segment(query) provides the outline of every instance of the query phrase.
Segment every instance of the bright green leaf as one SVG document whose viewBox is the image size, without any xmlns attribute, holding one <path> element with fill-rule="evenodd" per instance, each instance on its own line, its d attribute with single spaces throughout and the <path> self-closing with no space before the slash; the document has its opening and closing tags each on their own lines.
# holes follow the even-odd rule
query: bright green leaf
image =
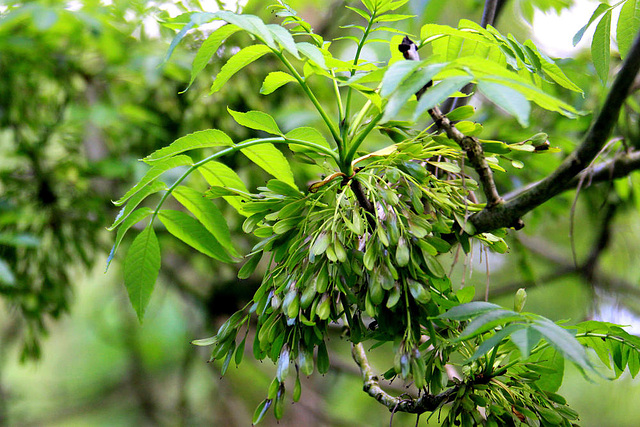
<svg viewBox="0 0 640 427">
<path fill-rule="evenodd" d="M 269 24 L 265 27 L 267 27 L 271 33 L 273 37 L 281 46 L 283 48 L 299 60 L 300 58 L 296 44 L 290 32 L 285 28 L 279 25 L 275 24 Z"/>
<path fill-rule="evenodd" d="M 124 281 L 130 300 L 140 322 L 142 322 L 146 308 L 149 302 L 159 271 L 161 263 L 161 259 L 160 250 L 157 238 L 151 225 L 149 225 L 137 236 L 131 245 L 125 259 L 124 268 Z"/>
<path fill-rule="evenodd" d="M 258 59 L 267 53 L 271 52 L 271 49 L 267 46 L 259 44 L 260 45 L 252 45 L 242 49 L 227 61 L 215 78 L 210 90 L 210 95 L 220 90 L 229 79 L 242 68 Z"/>
<path fill-rule="evenodd" d="M 503 310 L 500 306 L 492 303 L 477 301 L 478 302 L 473 302 L 456 306 L 444 313 L 440 314 L 437 318 L 456 320 L 468 320 L 485 312 L 499 310 Z"/>
<path fill-rule="evenodd" d="M 161 210 L 158 216 L 169 232 L 180 240 L 204 254 L 223 262 L 232 262 L 232 259 L 225 250 L 209 231 L 199 222 L 194 218 L 183 212 L 172 210 Z"/>
<path fill-rule="evenodd" d="M 125 195 L 118 200 L 112 203 L 119 207 L 135 194 L 151 182 L 153 181 L 165 172 L 176 167 L 183 166 L 192 165 L 193 163 L 192 159 L 185 155 L 180 155 L 159 161 L 153 165 L 135 186 L 125 193 Z"/>
<path fill-rule="evenodd" d="M 245 185 L 236 172 L 222 163 L 211 161 L 202 166 L 198 169 L 209 185 L 223 187 L 238 190 L 244 193 L 248 193 L 248 190 Z M 232 196 L 224 196 L 224 199 L 241 214 L 246 216 L 246 213 L 241 202 L 238 197 Z"/>
<path fill-rule="evenodd" d="M 218 50 L 227 38 L 241 29 L 240 27 L 230 24 L 221 27 L 216 30 L 203 42 L 192 63 L 191 76 L 189 84 L 185 91 L 193 84 L 197 75 L 204 69 L 211 58 Z"/>
<path fill-rule="evenodd" d="M 237 123 L 248 128 L 258 130 L 277 135 L 283 135 L 274 119 L 269 114 L 259 111 L 249 111 L 245 113 L 235 111 L 228 108 L 227 109 Z"/>
<path fill-rule="evenodd" d="M 132 212 L 122 223 L 119 228 L 117 232 L 115 241 L 108 258 L 106 268 L 107 270 L 124 236 L 129 229 L 134 225 L 153 213 L 152 209 L 147 207 L 143 207 L 139 209 Z"/>
<path fill-rule="evenodd" d="M 186 208 L 191 212 L 218 241 L 224 247 L 229 251 L 232 256 L 239 256 L 233 245 L 230 232 L 227 225 L 225 218 L 215 204 L 210 200 L 204 198 L 202 193 L 188 187 L 180 186 L 173 191 L 173 196 Z"/>
<path fill-rule="evenodd" d="M 242 149 L 241 151 L 252 161 L 267 172 L 276 178 L 296 188 L 295 182 L 291 168 L 285 156 L 272 144 L 266 143 Z"/>
<path fill-rule="evenodd" d="M 573 37 L 573 46 L 575 46 L 579 43 L 588 27 L 601 15 L 606 11 L 610 10 L 610 6 L 604 3 L 600 3 L 591 16 L 587 24 L 580 29 Z"/>
<path fill-rule="evenodd" d="M 610 42 L 611 10 L 608 10 L 604 15 L 596 27 L 591 46 L 592 59 L 598 75 L 603 83 L 606 84 L 609 72 L 610 54 Z"/>
<path fill-rule="evenodd" d="M 198 131 L 179 138 L 168 146 L 157 150 L 143 159 L 146 163 L 153 164 L 161 160 L 164 160 L 177 154 L 190 150 L 201 148 L 205 148 L 227 146 L 232 146 L 233 142 L 227 134 L 219 130 L 213 129 Z"/>
<path fill-rule="evenodd" d="M 618 49 L 623 60 L 625 59 L 636 36 L 640 29 L 640 0 L 627 0 L 621 9 L 619 19 L 617 25 L 617 33 L 616 37 L 618 45 Z"/>
<path fill-rule="evenodd" d="M 282 86 L 290 82 L 295 82 L 296 80 L 293 76 L 287 73 L 280 71 L 276 71 L 274 72 L 270 72 L 265 78 L 259 93 L 266 95 L 270 94 Z"/>
<path fill-rule="evenodd" d="M 300 42 L 296 44 L 296 45 L 300 53 L 301 53 L 306 57 L 317 65 L 324 69 L 327 68 L 323 53 L 318 47 L 314 45 L 307 42 Z"/>
<path fill-rule="evenodd" d="M 127 218 L 144 199 L 150 195 L 166 189 L 166 185 L 162 182 L 158 181 L 154 181 L 154 182 L 146 186 L 140 191 L 130 198 L 126 204 L 117 215 L 112 225 L 106 229 L 112 231 Z"/>
</svg>

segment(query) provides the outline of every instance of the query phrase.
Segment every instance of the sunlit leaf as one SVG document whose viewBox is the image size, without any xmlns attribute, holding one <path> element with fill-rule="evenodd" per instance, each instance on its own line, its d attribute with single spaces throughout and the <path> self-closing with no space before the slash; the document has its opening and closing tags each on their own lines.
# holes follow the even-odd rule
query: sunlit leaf
<svg viewBox="0 0 640 427">
<path fill-rule="evenodd" d="M 276 178 L 296 188 L 294 178 L 289 163 L 284 155 L 272 144 L 266 143 L 242 149 L 241 151 L 252 161 L 267 172 Z"/>
<path fill-rule="evenodd" d="M 190 150 L 201 148 L 220 147 L 233 145 L 233 142 L 227 134 L 219 130 L 213 129 L 198 131 L 179 138 L 168 146 L 155 151 L 143 159 L 146 163 L 153 164 L 161 160 L 164 160 L 177 154 Z"/>
<path fill-rule="evenodd" d="M 228 112 L 231 114 L 235 121 L 241 125 L 251 129 L 260 130 L 272 134 L 283 135 L 274 119 L 269 114 L 259 111 L 238 112 L 227 108 Z"/>
<path fill-rule="evenodd" d="M 242 68 L 258 59 L 267 53 L 271 52 L 271 48 L 265 45 L 259 44 L 246 47 L 242 49 L 228 60 L 217 75 L 210 89 L 210 95 L 220 90 L 229 79 Z"/>
<path fill-rule="evenodd" d="M 221 27 L 208 36 L 208 38 L 203 42 L 194 59 L 192 65 L 190 82 L 185 91 L 192 85 L 198 75 L 206 66 L 212 57 L 228 37 L 240 30 L 240 27 L 230 24 Z"/>
<path fill-rule="evenodd" d="M 287 73 L 280 71 L 274 71 L 276 72 L 271 72 L 266 76 L 264 80 L 261 88 L 260 93 L 264 95 L 268 95 L 287 83 L 296 81 L 295 77 Z"/>
<path fill-rule="evenodd" d="M 624 4 L 621 9 L 617 26 L 617 33 L 616 38 L 618 45 L 618 49 L 622 59 L 625 59 L 629 51 L 634 40 L 640 29 L 640 0 L 627 0 Z"/>
</svg>

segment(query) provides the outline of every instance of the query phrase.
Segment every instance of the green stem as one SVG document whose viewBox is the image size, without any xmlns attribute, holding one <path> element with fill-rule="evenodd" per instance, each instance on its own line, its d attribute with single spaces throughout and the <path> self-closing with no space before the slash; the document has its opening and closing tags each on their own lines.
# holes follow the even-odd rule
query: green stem
<svg viewBox="0 0 640 427">
<path fill-rule="evenodd" d="M 339 164 L 339 157 L 335 152 L 328 148 L 321 145 L 305 141 L 294 139 L 289 139 L 282 137 L 272 137 L 259 139 L 249 140 L 220 151 L 199 161 L 194 164 L 178 178 L 174 184 L 170 186 L 166 192 L 161 198 L 150 220 L 150 225 L 153 223 L 165 201 L 174 190 L 193 172 L 206 163 L 227 155 L 252 146 L 268 143 L 293 143 L 311 148 L 330 156 Z"/>
<path fill-rule="evenodd" d="M 381 119 L 384 113 L 380 112 L 377 116 L 373 117 L 370 122 L 365 129 L 361 132 L 357 136 L 353 141 L 349 148 L 348 152 L 344 158 L 344 167 L 348 168 L 349 173 L 345 172 L 345 174 L 350 175 L 352 174 L 352 167 L 351 162 L 352 162 L 359 147 L 368 135 L 375 127 Z"/>
<path fill-rule="evenodd" d="M 365 43 L 373 24 L 373 22 L 376 16 L 376 12 L 375 10 L 369 21 L 361 39 L 358 45 L 356 53 L 354 58 L 353 65 L 356 66 Z M 347 93 L 346 105 L 343 113 L 344 121 L 344 126 L 348 128 L 348 120 L 351 103 L 352 88 L 350 86 Z M 351 76 L 355 75 L 355 68 L 350 71 Z"/>
<path fill-rule="evenodd" d="M 326 113 L 313 92 L 302 77 L 288 59 L 284 55 L 284 54 L 274 50 L 274 54 L 278 57 L 292 74 L 314 105 L 329 129 L 337 145 L 339 152 L 342 152 L 343 146 L 342 139 L 336 126 Z"/>
<path fill-rule="evenodd" d="M 363 107 L 362 107 L 351 126 L 351 130 L 348 134 L 355 134 L 356 131 L 368 111 L 373 104 L 371 100 L 368 100 Z"/>
</svg>

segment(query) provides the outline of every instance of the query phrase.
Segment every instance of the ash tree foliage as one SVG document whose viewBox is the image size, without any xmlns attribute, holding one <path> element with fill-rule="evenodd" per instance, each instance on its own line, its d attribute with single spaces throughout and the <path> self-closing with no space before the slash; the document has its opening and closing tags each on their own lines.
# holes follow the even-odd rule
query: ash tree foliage
<svg viewBox="0 0 640 427">
<path fill-rule="evenodd" d="M 271 54 L 283 67 L 270 71 L 258 91 L 266 96 L 286 85 L 294 85 L 316 110 L 323 124 L 320 128 L 300 127 L 284 132 L 268 111 L 227 111 L 236 123 L 263 136 L 236 142 L 222 129 L 210 129 L 188 134 L 142 159 L 150 167 L 140 181 L 114 203 L 122 208 L 110 229 L 118 231 L 110 262 L 128 230 L 141 222 L 143 226 L 128 250 L 124 263 L 125 287 L 141 322 L 161 266 L 161 253 L 155 229 L 162 226 L 179 240 L 219 262 L 244 262 L 237 277 L 249 278 L 260 264 L 264 269 L 261 285 L 247 306 L 230 317 L 213 336 L 193 343 L 212 347 L 211 360 L 223 360 L 222 375 L 232 363 L 239 366 L 248 345 L 256 359 L 272 359 L 276 375 L 253 416 L 256 424 L 271 410 L 279 420 L 289 399 L 297 401 L 301 394 L 300 375 L 325 374 L 330 368 L 327 335 L 330 324 L 339 324 L 352 346 L 352 357 L 362 374 L 363 390 L 392 412 L 427 413 L 441 412 L 442 425 L 572 425 L 579 417 L 558 392 L 566 362 L 576 365 L 586 376 L 607 375 L 602 368 L 609 368 L 617 378 L 627 368 L 633 377 L 640 371 L 640 340 L 614 324 L 592 321 L 566 326 L 525 310 L 525 289 L 516 292 L 512 309 L 474 299 L 475 288 L 453 283 L 438 256 L 458 250 L 469 253 L 474 243 L 497 253 L 507 253 L 506 234 L 525 226 L 521 216 L 587 178 L 597 181 L 624 176 L 638 167 L 638 152 L 631 147 L 607 163 L 609 174 L 590 166 L 608 140 L 640 65 L 640 43 L 637 39 L 639 4 L 631 0 L 611 6 L 599 5 L 585 29 L 600 17 L 593 44 L 593 61 L 602 81 L 608 79 L 611 8 L 623 5 L 616 35 L 624 61 L 587 134 L 561 165 L 546 178 L 509 197 L 500 197 L 493 174 L 506 174 L 505 166 L 527 167 L 513 155 L 545 156 L 557 151 L 542 132 L 517 141 L 482 139 L 483 125 L 474 120 L 479 114 L 466 102 L 475 91 L 525 127 L 530 123 L 532 109 L 544 109 L 571 120 L 585 114 L 553 94 L 563 91 L 583 92 L 536 44 L 503 34 L 492 25 L 499 2 L 487 0 L 481 24 L 462 19 L 456 28 L 432 24 L 424 25 L 417 36 L 405 34 L 393 25 L 411 17 L 398 11 L 407 1 L 367 0 L 347 6 L 354 22 L 338 40 L 355 44 L 355 54 L 349 61 L 332 56 L 332 42 L 323 39 L 282 0 L 273 5 L 273 24 L 256 17 L 224 11 L 186 13 L 163 23 L 179 31 L 171 45 L 167 60 L 190 29 L 215 21 L 221 24 L 202 44 L 193 61 L 191 83 L 233 33 L 248 33 L 247 43 L 221 67 L 209 90 L 212 96 L 247 65 Z M 239 254 L 218 204 L 221 198 L 245 218 L 242 229 L 260 239 L 248 254 Z M 273 177 L 256 189 L 248 189 L 236 172 L 224 164 L 224 157 L 238 151 Z M 387 44 L 392 59 L 385 65 L 360 59 L 364 46 L 373 42 Z M 305 189 L 298 186 L 290 162 L 305 162 L 316 166 L 318 179 Z M 384 345 L 394 362 L 377 374 L 367 359 L 367 349 Z M 414 395 L 395 396 L 386 391 L 381 379 L 399 378 L 413 384 Z M 314 85 L 331 85 L 335 104 L 323 105 L 314 93 Z M 389 137 L 387 146 L 374 152 L 363 146 L 378 131 Z M 175 168 L 184 172 L 168 186 L 161 177 Z M 191 184 L 201 178 L 210 186 L 204 194 Z M 171 196 L 185 209 L 168 209 L 163 206 Z M 159 198 L 155 208 L 138 206 L 149 197 Z"/>
</svg>

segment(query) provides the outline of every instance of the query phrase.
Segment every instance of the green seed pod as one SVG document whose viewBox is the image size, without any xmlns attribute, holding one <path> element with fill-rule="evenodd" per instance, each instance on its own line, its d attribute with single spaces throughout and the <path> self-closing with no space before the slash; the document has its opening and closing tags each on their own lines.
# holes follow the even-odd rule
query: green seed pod
<svg viewBox="0 0 640 427">
<path fill-rule="evenodd" d="M 406 241 L 404 237 L 400 237 L 398 241 L 396 252 L 396 261 L 399 267 L 403 267 L 408 265 L 410 258 L 410 251 Z"/>
<path fill-rule="evenodd" d="M 525 289 L 524 288 L 520 288 L 516 293 L 514 301 L 514 311 L 519 312 L 521 312 L 526 302 L 527 294 Z"/>
</svg>

